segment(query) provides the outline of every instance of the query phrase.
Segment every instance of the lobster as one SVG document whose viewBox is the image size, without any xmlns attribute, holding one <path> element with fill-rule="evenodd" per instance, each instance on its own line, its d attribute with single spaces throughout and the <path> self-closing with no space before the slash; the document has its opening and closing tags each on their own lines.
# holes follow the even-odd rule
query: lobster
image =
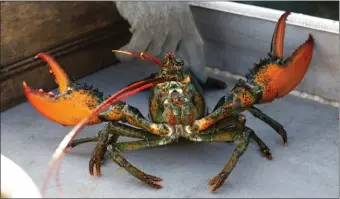
<svg viewBox="0 0 340 199">
<path fill-rule="evenodd" d="M 183 69 L 184 62 L 176 57 L 174 53 L 167 53 L 163 62 L 145 52 L 139 54 L 117 50 L 113 52 L 119 52 L 151 61 L 160 66 L 160 71 L 149 77 L 131 84 L 108 98 L 104 98 L 103 93 L 86 84 L 82 85 L 70 81 L 67 74 L 58 64 L 55 59 L 46 53 L 40 53 L 36 56 L 47 62 L 59 86 L 59 94 L 32 89 L 23 81 L 23 85 L 25 94 L 30 103 L 43 115 L 52 121 L 65 126 L 75 126 L 60 144 L 55 153 L 50 164 L 48 176 L 55 167 L 67 148 L 74 147 L 80 144 L 90 142 L 97 142 L 89 161 L 89 174 L 101 176 L 101 166 L 105 154 L 108 154 L 113 161 L 132 175 L 153 188 L 161 188 L 161 178 L 145 173 L 133 165 L 120 154 L 120 152 L 174 144 L 180 142 L 238 142 L 226 166 L 213 178 L 209 182 L 212 193 L 222 186 L 234 168 L 251 141 L 255 141 L 264 157 L 273 159 L 269 148 L 246 123 L 246 117 L 241 112 L 248 111 L 254 116 L 270 126 L 278 133 L 285 145 L 287 144 L 287 133 L 282 125 L 259 110 L 253 105 L 269 103 L 278 98 L 284 97 L 298 85 L 305 75 L 308 69 L 312 58 L 314 42 L 312 35 L 287 58 L 283 60 L 283 45 L 286 21 L 289 12 L 285 12 L 278 21 L 273 34 L 270 53 L 259 61 L 246 75 L 246 80 L 240 79 L 236 84 L 225 96 L 221 97 L 214 109 L 209 114 L 206 110 L 205 99 L 200 86 L 190 72 Z M 149 118 L 144 117 L 138 109 L 122 101 L 123 99 L 140 91 L 151 88 L 151 94 L 149 102 Z M 85 125 L 95 125 L 103 122 L 107 122 L 104 128 L 92 137 L 73 139 Z M 137 141 L 117 142 L 118 136 L 122 136 L 140 139 Z"/>
</svg>

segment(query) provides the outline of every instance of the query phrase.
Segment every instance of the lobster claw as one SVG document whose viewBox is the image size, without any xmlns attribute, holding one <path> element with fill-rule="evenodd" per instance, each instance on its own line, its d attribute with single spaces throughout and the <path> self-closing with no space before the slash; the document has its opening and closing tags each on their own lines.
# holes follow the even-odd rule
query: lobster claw
<svg viewBox="0 0 340 199">
<path fill-rule="evenodd" d="M 26 82 L 23 82 L 23 86 L 25 95 L 28 100 L 35 108 L 39 112 L 47 118 L 55 122 L 65 126 L 74 126 L 84 118 L 88 116 L 92 113 L 92 109 L 96 107 L 103 99 L 102 93 L 97 90 L 89 89 L 89 87 L 87 86 L 80 87 L 76 85 L 72 85 L 66 73 L 54 59 L 54 58 L 49 55 L 45 53 L 39 53 L 35 58 L 40 58 L 47 62 L 50 68 L 50 71 L 55 77 L 56 82 L 59 86 L 59 93 L 58 95 L 51 92 L 46 93 L 41 89 L 35 90 L 29 87 Z M 97 117 L 92 118 L 88 124 L 95 124 L 100 123 L 100 119 Z"/>
<path fill-rule="evenodd" d="M 272 40 L 271 47 L 270 58 L 265 60 L 260 61 L 253 78 L 255 83 L 263 87 L 263 91 L 261 99 L 258 103 L 264 103 L 272 101 L 276 98 L 280 98 L 284 96 L 293 90 L 301 81 L 305 75 L 310 65 L 313 53 L 314 41 L 312 35 L 309 35 L 308 39 L 293 52 L 290 57 L 283 60 L 283 54 L 284 38 L 286 22 L 285 22 L 287 18 L 290 13 L 286 11 L 280 18 L 276 25 L 273 35 Z"/>
</svg>

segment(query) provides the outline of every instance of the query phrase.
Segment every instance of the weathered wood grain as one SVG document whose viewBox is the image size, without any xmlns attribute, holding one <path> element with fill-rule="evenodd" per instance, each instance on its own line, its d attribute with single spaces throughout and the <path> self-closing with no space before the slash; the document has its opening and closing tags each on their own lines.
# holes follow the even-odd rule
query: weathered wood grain
<svg viewBox="0 0 340 199">
<path fill-rule="evenodd" d="M 65 70 L 73 79 L 77 79 L 117 62 L 117 60 L 111 50 L 119 48 L 127 43 L 131 37 L 129 30 L 129 25 L 119 14 L 114 3 L 110 2 L 1 2 L 1 59 L 0 72 L 1 94 L 1 112 L 26 100 L 23 93 L 22 86 L 22 81 L 25 80 L 34 88 L 42 88 L 47 91 L 56 87 L 53 76 L 50 75 L 46 63 L 33 57 L 39 52 L 48 52 L 57 59 Z"/>
<path fill-rule="evenodd" d="M 63 41 L 77 37 L 97 28 L 101 28 L 118 21 L 122 20 L 113 2 L 61 2 L 55 1 L 25 2 L 1 2 L 1 28 L 0 32 L 1 48 L 1 66 L 27 57 L 40 50 L 63 43 Z"/>
</svg>

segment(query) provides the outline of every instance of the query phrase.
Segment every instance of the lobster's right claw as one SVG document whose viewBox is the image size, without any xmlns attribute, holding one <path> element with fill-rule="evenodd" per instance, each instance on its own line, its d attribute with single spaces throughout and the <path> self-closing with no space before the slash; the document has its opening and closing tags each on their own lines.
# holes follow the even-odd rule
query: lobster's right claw
<svg viewBox="0 0 340 199">
<path fill-rule="evenodd" d="M 313 53 L 314 41 L 312 35 L 309 35 L 308 39 L 298 48 L 291 54 L 291 56 L 284 60 L 283 57 L 283 46 L 285 32 L 286 20 L 290 12 L 285 12 L 280 18 L 276 25 L 273 35 L 271 49 L 270 57 L 267 59 L 262 59 L 259 64 L 255 64 L 255 66 L 248 78 L 255 82 L 256 84 L 263 88 L 262 96 L 259 103 L 266 103 L 271 101 L 276 98 L 280 98 L 286 95 L 294 89 L 301 81 L 305 75 L 310 65 L 312 58 Z"/>
<path fill-rule="evenodd" d="M 65 126 L 74 126 L 84 118 L 90 115 L 92 111 L 103 99 L 103 94 L 96 89 L 91 89 L 93 88 L 86 85 L 81 87 L 79 86 L 71 86 L 68 76 L 65 72 L 53 58 L 49 55 L 45 53 L 40 53 L 35 57 L 41 58 L 47 62 L 50 68 L 50 72 L 54 75 L 56 81 L 59 86 L 59 94 L 57 95 L 51 92 L 45 93 L 42 89 L 36 90 L 29 87 L 26 82 L 23 82 L 23 86 L 25 95 L 30 103 L 43 115 L 47 118 L 57 123 L 61 124 Z M 96 124 L 101 122 L 98 117 L 93 117 L 88 124 Z"/>
</svg>

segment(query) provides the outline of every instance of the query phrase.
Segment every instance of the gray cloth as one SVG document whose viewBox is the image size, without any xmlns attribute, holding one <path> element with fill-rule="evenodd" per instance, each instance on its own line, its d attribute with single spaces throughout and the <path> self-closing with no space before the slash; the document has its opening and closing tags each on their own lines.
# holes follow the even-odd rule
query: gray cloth
<svg viewBox="0 0 340 199">
<path fill-rule="evenodd" d="M 131 26 L 130 30 L 132 34 L 132 37 L 128 44 L 127 44 L 119 49 L 138 53 L 144 51 L 156 56 L 163 58 L 166 53 L 176 52 L 185 62 L 185 66 L 195 73 L 196 77 L 203 82 L 205 82 L 207 78 L 204 69 L 205 64 L 203 42 L 201 37 L 197 29 L 189 7 L 188 2 L 161 2 L 143 1 L 137 2 L 117 1 L 116 4 L 118 10 L 122 17 L 128 21 Z M 131 60 L 135 58 L 121 53 L 116 53 L 117 58 L 122 61 Z"/>
</svg>

